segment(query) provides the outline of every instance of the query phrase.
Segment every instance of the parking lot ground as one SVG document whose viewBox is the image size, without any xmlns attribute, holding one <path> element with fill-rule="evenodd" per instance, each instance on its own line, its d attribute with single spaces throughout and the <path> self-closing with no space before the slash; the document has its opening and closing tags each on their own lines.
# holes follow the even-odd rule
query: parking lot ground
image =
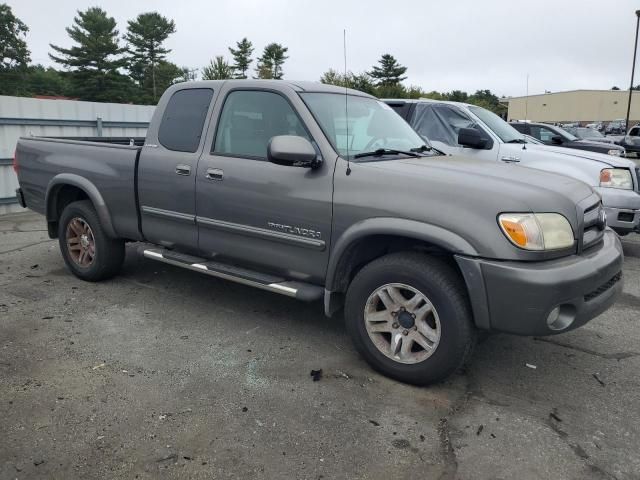
<svg viewBox="0 0 640 480">
<path fill-rule="evenodd" d="M 98 285 L 80 281 L 66 271 L 56 242 L 47 238 L 43 217 L 29 213 L 0 216 L 0 478 L 123 478 L 414 479 L 640 479 L 640 235 L 625 238 L 625 292 L 615 307 L 580 330 L 542 339 L 495 335 L 478 345 L 471 366 L 443 384 L 423 389 L 400 384 L 374 373 L 353 350 L 340 318 L 325 319 L 321 304 L 307 304 L 140 258 L 130 244 L 122 275 Z M 322 369 L 322 379 L 313 382 L 311 369 Z"/>
</svg>

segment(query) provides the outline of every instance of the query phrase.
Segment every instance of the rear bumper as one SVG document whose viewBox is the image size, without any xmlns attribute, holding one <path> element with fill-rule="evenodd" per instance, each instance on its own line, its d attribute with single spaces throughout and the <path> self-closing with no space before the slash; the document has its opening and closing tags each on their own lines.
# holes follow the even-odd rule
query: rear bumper
<svg viewBox="0 0 640 480">
<path fill-rule="evenodd" d="M 18 202 L 22 208 L 27 208 L 27 206 L 25 200 L 24 195 L 21 188 L 17 188 L 19 189 L 16 189 L 16 195 Z"/>
<path fill-rule="evenodd" d="M 545 262 L 505 262 L 465 257 L 455 257 L 468 284 L 474 316 L 479 328 L 521 335 L 552 335 L 580 327 L 610 307 L 623 289 L 622 273 L 623 255 L 621 243 L 616 234 L 609 229 L 605 233 L 602 245 L 589 250 L 583 254 Z M 557 321 L 549 327 L 547 320 L 558 309 Z"/>
</svg>

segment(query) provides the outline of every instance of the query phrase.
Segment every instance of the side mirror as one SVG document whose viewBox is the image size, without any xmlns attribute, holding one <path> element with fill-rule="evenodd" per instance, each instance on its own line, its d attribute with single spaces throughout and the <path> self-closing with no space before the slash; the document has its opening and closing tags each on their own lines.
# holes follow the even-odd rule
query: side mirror
<svg viewBox="0 0 640 480">
<path fill-rule="evenodd" d="M 555 135 L 551 137 L 551 140 L 552 144 L 556 145 L 560 145 L 563 143 L 563 139 L 562 137 L 558 135 Z"/>
<path fill-rule="evenodd" d="M 300 136 L 286 135 L 272 137 L 268 143 L 267 152 L 267 157 L 270 162 L 280 165 L 308 168 L 316 168 L 320 166 L 321 162 L 312 144 L 306 139 Z"/>
<path fill-rule="evenodd" d="M 476 149 L 484 149 L 487 145 L 487 139 L 482 137 L 478 130 L 471 128 L 460 128 L 458 135 L 458 143 L 464 147 Z"/>
</svg>

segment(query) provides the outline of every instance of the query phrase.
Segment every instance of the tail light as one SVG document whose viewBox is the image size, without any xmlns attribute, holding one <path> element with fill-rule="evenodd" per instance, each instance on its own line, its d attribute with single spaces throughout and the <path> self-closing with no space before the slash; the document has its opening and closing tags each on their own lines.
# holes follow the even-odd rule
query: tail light
<svg viewBox="0 0 640 480">
<path fill-rule="evenodd" d="M 13 162 L 13 169 L 17 176 L 19 168 L 17 160 L 17 150 L 14 151 Z"/>
</svg>

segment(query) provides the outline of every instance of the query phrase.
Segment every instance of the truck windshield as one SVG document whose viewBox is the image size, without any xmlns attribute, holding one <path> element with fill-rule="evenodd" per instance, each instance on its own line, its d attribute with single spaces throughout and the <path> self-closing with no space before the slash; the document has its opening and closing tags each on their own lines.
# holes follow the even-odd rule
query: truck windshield
<svg viewBox="0 0 640 480">
<path fill-rule="evenodd" d="M 391 151 L 424 151 L 423 145 L 430 149 L 428 141 L 419 135 L 395 112 L 389 106 L 382 102 L 372 98 L 332 93 L 309 93 L 299 93 L 303 100 L 308 107 L 328 139 L 339 154 L 344 158 L 354 159 L 358 154 L 385 150 L 385 155 L 406 156 L 401 153 L 394 153 Z"/>
<path fill-rule="evenodd" d="M 469 110 L 478 118 L 505 143 L 515 143 L 520 140 L 523 140 L 523 135 L 497 115 L 492 112 L 481 107 L 473 106 L 468 106 Z"/>
</svg>

